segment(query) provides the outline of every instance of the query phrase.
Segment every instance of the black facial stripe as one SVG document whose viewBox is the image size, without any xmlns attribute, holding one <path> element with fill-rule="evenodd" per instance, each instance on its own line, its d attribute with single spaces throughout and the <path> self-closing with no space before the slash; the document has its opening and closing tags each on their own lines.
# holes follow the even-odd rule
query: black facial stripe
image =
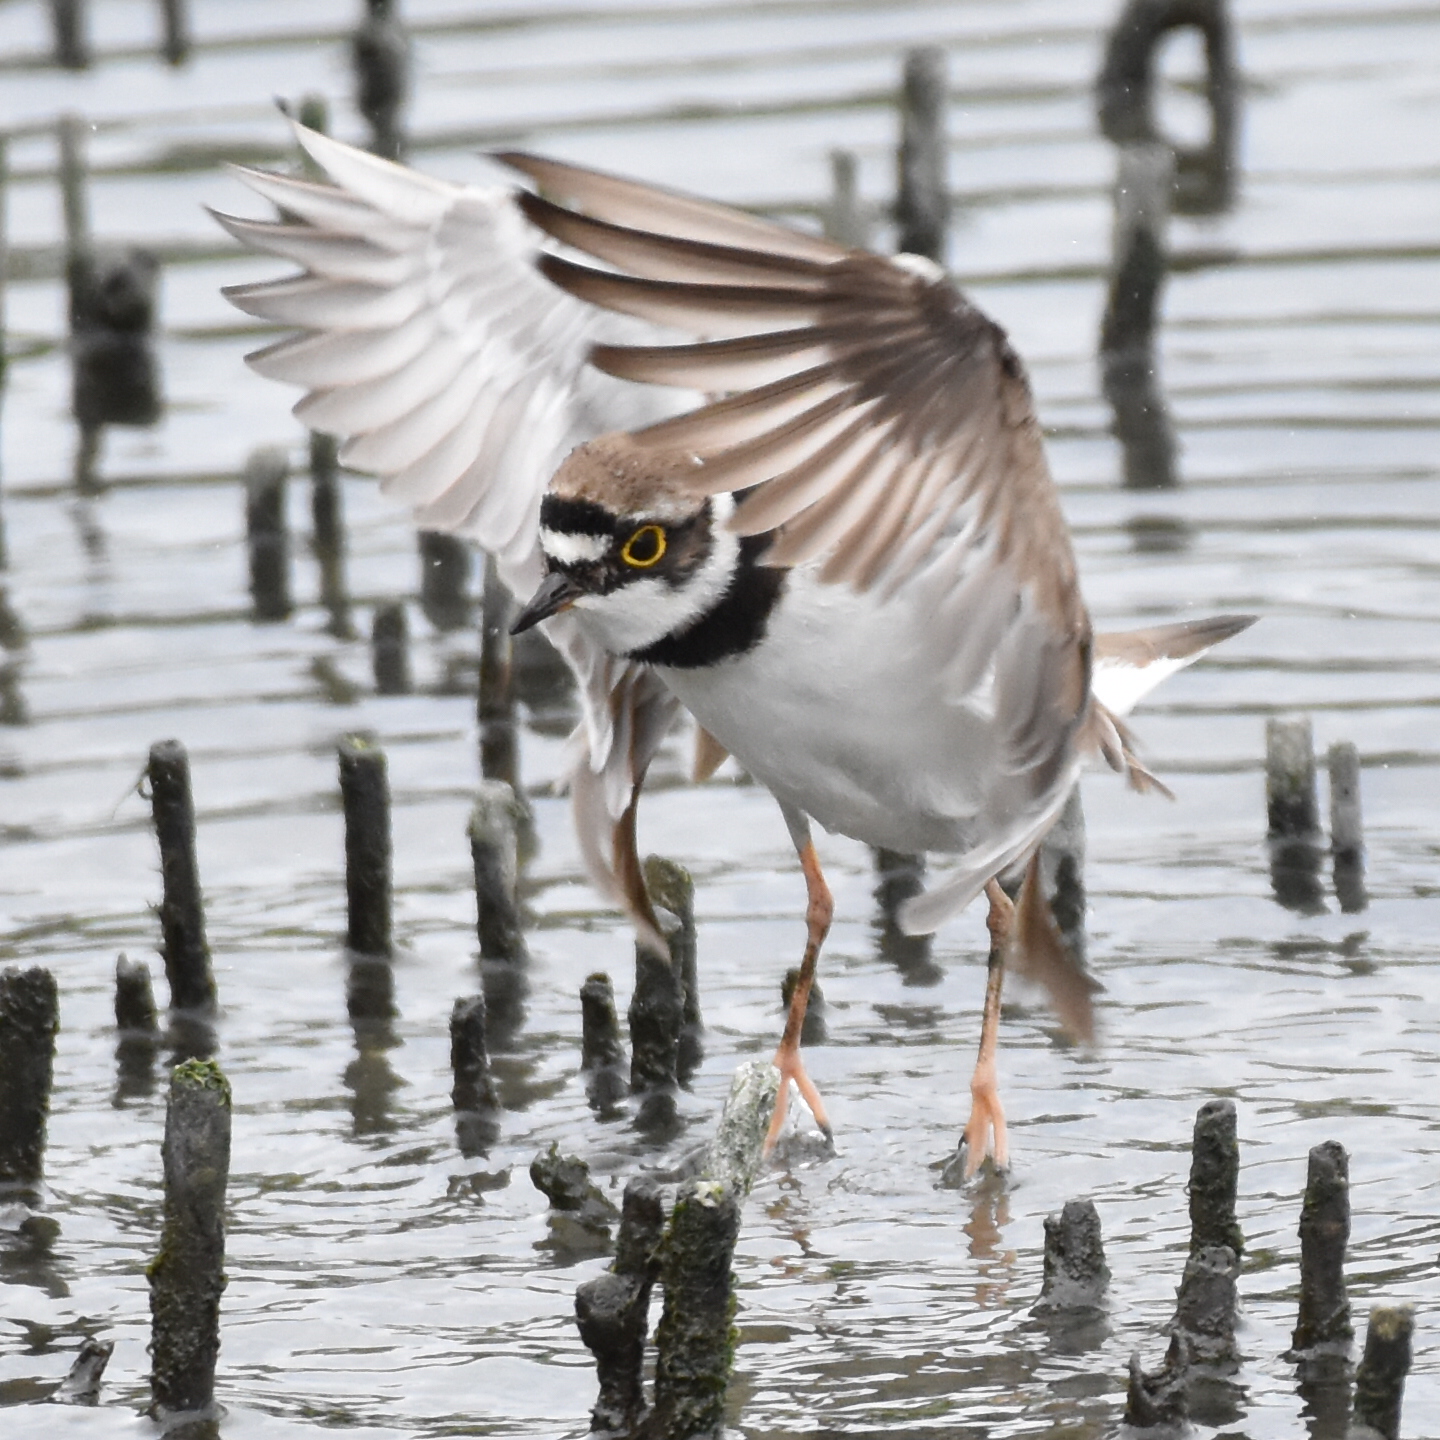
<svg viewBox="0 0 1440 1440">
<path fill-rule="evenodd" d="M 741 538 L 737 568 L 729 586 L 714 606 L 685 629 L 677 631 L 633 654 L 632 658 L 647 663 L 678 668 L 700 668 L 753 649 L 764 636 L 770 614 L 785 588 L 788 570 L 760 565 L 757 559 L 773 537 L 767 534 Z"/>
<path fill-rule="evenodd" d="M 542 498 L 540 521 L 541 527 L 560 533 L 570 533 L 610 538 L 615 535 L 617 522 L 612 514 L 593 502 L 547 495 Z"/>
</svg>

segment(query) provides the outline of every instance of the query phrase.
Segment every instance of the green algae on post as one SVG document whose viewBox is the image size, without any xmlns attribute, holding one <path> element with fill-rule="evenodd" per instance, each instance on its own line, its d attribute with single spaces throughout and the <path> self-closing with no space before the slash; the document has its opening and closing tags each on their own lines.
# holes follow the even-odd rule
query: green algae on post
<svg viewBox="0 0 1440 1440">
<path fill-rule="evenodd" d="M 734 1324 L 735 1300 L 731 1266 L 740 1222 L 740 1200 L 737 1188 L 723 1181 L 697 1180 L 680 1187 L 662 1249 L 663 1314 L 657 1332 L 654 1433 L 669 1440 L 719 1436 L 722 1426 L 725 1396 L 733 1363 L 737 1332 Z"/>
<path fill-rule="evenodd" d="M 213 1401 L 215 1363 L 219 1352 L 219 1303 L 224 1287 L 224 1206 L 230 1159 L 232 1095 L 222 1069 L 212 1060 L 191 1060 L 176 1067 L 172 1073 L 163 1147 L 164 1181 L 164 1219 L 159 1252 L 147 1269 L 152 1317 L 151 1414 L 157 1417 L 207 1408 Z"/>
</svg>

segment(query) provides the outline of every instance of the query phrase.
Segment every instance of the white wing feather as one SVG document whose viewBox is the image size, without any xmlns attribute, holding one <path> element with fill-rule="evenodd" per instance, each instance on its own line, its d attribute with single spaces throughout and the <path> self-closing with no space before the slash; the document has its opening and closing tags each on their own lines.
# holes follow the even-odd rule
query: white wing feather
<svg viewBox="0 0 1440 1440">
<path fill-rule="evenodd" d="M 548 479 L 573 447 L 607 430 L 637 428 L 689 408 L 695 396 L 616 380 L 585 363 L 593 343 L 649 343 L 670 338 L 660 327 L 598 310 L 549 284 L 534 267 L 544 236 L 521 215 L 509 189 L 454 185 L 411 171 L 295 125 L 296 139 L 333 184 L 235 167 L 240 180 L 281 211 L 277 222 L 216 215 L 218 222 L 250 249 L 296 263 L 300 275 L 227 288 L 228 299 L 251 316 L 301 330 L 248 357 L 257 373 L 305 388 L 294 412 L 308 427 L 340 435 L 344 463 L 376 475 L 385 494 L 410 506 L 417 524 L 470 537 L 491 554 L 510 592 L 527 600 L 544 575 L 538 540 L 538 508 Z M 678 704 L 643 688 L 650 723 L 636 728 L 626 710 L 641 681 L 635 667 L 601 652 L 566 616 L 557 616 L 546 630 L 578 676 L 583 712 L 577 763 L 595 777 L 583 787 L 584 812 L 593 824 L 599 798 L 611 820 L 621 814 Z M 606 848 L 595 835 L 584 846 L 602 884 L 615 889 L 604 867 Z"/>
</svg>

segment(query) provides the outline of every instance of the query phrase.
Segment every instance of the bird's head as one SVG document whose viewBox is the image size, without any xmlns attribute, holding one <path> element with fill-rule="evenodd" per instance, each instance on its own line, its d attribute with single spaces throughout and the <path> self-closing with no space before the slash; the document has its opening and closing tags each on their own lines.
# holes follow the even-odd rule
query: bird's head
<svg viewBox="0 0 1440 1440">
<path fill-rule="evenodd" d="M 736 573 L 739 540 L 722 525 L 734 506 L 728 496 L 696 496 L 684 483 L 700 462 L 688 454 L 644 448 L 628 435 L 614 433 L 578 447 L 556 472 L 541 503 L 539 537 L 547 569 L 547 576 L 511 627 L 516 634 L 572 606 L 584 615 L 587 629 L 613 654 L 633 654 L 690 627 L 722 598 Z"/>
</svg>

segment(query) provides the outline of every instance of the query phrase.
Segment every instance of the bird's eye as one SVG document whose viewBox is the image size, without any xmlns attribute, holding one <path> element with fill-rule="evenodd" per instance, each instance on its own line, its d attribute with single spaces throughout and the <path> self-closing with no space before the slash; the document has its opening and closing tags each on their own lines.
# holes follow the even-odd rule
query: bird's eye
<svg viewBox="0 0 1440 1440">
<path fill-rule="evenodd" d="M 656 564 L 664 555 L 666 548 L 665 532 L 661 526 L 654 524 L 647 524 L 636 530 L 625 543 L 621 550 L 621 557 L 627 565 L 636 568 L 648 568 Z"/>
</svg>

